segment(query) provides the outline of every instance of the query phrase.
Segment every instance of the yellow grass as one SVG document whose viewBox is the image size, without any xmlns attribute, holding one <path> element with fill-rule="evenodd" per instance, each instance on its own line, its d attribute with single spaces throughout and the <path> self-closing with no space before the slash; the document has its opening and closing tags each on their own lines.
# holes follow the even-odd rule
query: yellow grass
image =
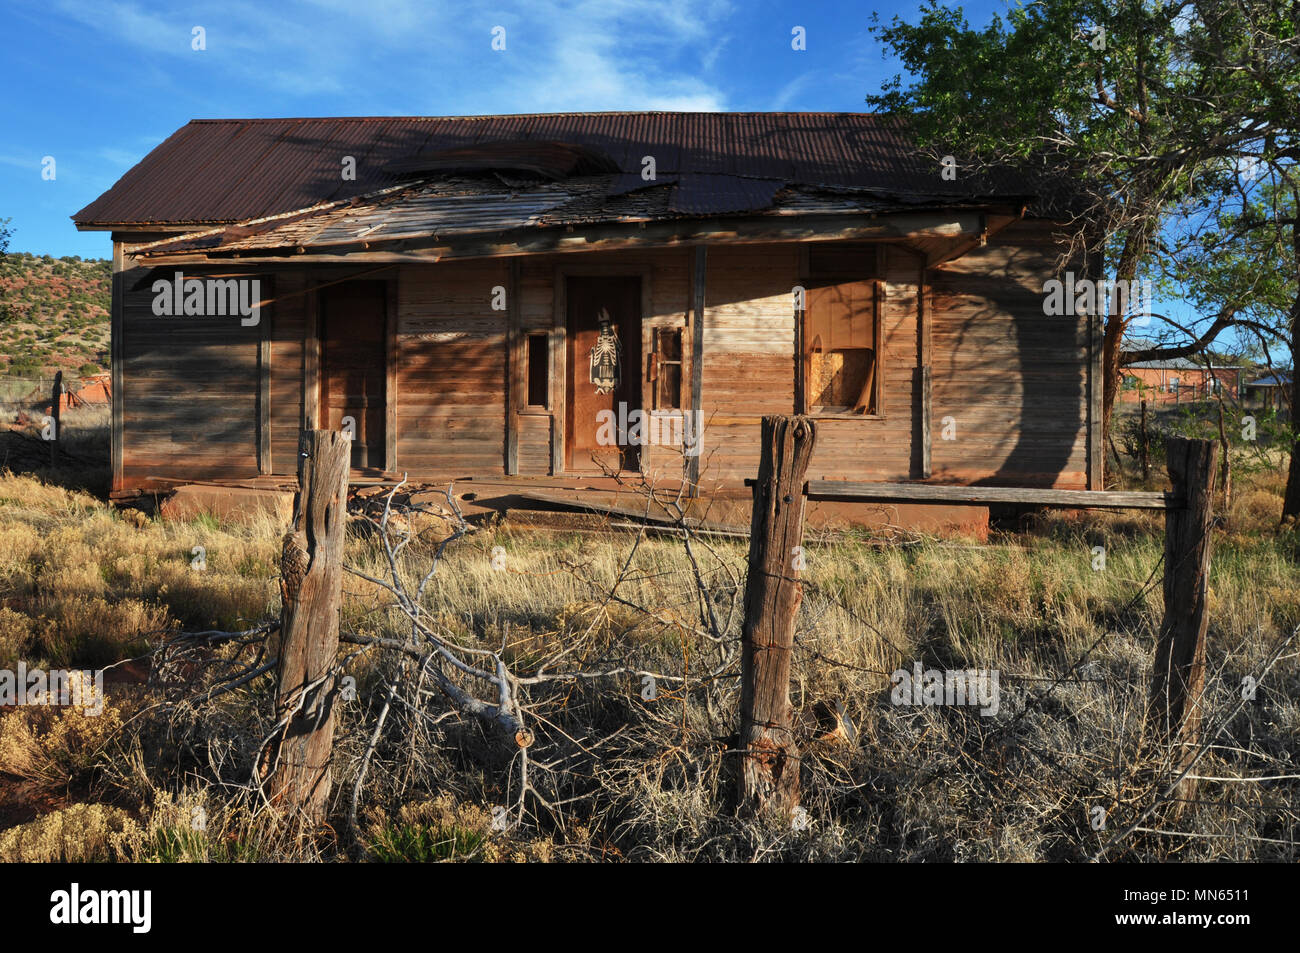
<svg viewBox="0 0 1300 953">
<path fill-rule="evenodd" d="M 859 747 L 829 749 L 805 732 L 805 804 L 818 821 L 806 838 L 745 827 L 729 817 L 730 767 L 719 740 L 735 730 L 735 662 L 717 682 L 697 681 L 717 660 L 680 542 L 660 537 L 643 540 L 629 563 L 634 538 L 482 526 L 448 549 L 426 595 L 426 619 L 465 646 L 507 646 L 506 661 L 523 674 L 561 648 L 575 648 L 575 665 L 630 659 L 646 669 L 698 679 L 686 698 L 667 682 L 663 700 L 647 705 L 630 675 L 575 686 L 544 702 L 548 719 L 584 745 L 613 737 L 559 793 L 574 797 L 563 822 L 502 839 L 483 824 L 507 797 L 511 774 L 472 726 L 455 718 L 418 733 L 394 716 L 395 740 L 376 765 L 362 805 L 366 837 L 389 852 L 472 853 L 475 859 L 618 857 L 648 859 L 742 859 L 756 850 L 805 859 L 1080 859 L 1099 846 L 1082 806 L 1103 795 L 1120 804 L 1136 796 L 1115 771 L 1132 761 L 1162 599 L 1157 568 L 1163 544 L 1159 517 L 1115 515 L 1083 521 L 1067 514 L 1042 518 L 1032 532 L 996 536 L 987 545 L 931 539 L 884 547 L 847 537 L 808 545 L 791 696 L 804 721 L 817 703 L 838 703 L 861 737 Z M 126 517 L 87 495 L 4 473 L 0 485 L 0 664 L 99 665 L 144 652 L 179 630 L 241 627 L 278 616 L 277 564 L 283 528 L 267 518 L 249 524 L 173 523 Z M 287 837 L 257 806 L 230 797 L 231 784 L 247 782 L 251 747 L 266 729 L 267 678 L 179 726 L 160 719 L 145 696 L 118 697 L 103 721 L 52 708 L 0 713 L 0 765 L 28 782 L 139 802 L 141 855 L 171 860 L 329 855 L 339 847 Z M 1300 620 L 1297 534 L 1275 529 L 1282 484 L 1268 474 L 1240 479 L 1228 530 L 1216 536 L 1209 642 L 1211 722 L 1239 697 L 1240 682 Z M 1013 717 L 1054 679 L 1082 662 L 1088 681 L 1064 683 L 1008 737 L 971 712 L 891 706 L 890 674 L 917 661 L 936 667 L 1000 670 L 1005 716 Z M 1281 759 L 1297 756 L 1300 675 L 1293 653 L 1271 674 L 1269 702 L 1245 712 L 1238 747 L 1260 744 Z M 698 541 L 695 551 L 719 621 L 732 639 L 739 630 L 746 552 L 743 541 Z M 371 652 L 350 663 L 366 703 L 340 710 L 338 783 L 349 791 L 387 668 Z M 350 574 L 345 577 L 344 631 L 404 637 L 408 624 L 384 589 Z M 1271 837 L 1287 830 L 1286 787 L 1210 790 L 1209 801 L 1237 798 L 1254 820 L 1230 829 Z M 1141 846 L 1144 859 L 1290 856 L 1242 842 L 1209 839 L 1175 847 L 1157 840 Z M 369 575 L 386 576 L 386 562 L 372 534 L 351 534 L 347 564 Z M 399 570 L 412 591 L 440 538 L 436 527 L 409 548 Z M 1206 774 L 1274 773 L 1268 759 L 1215 754 Z M 1186 823 L 1207 834 L 1229 830 L 1230 812 L 1210 806 Z M 44 833 L 35 854 L 67 851 L 59 837 Z M 205 832 L 184 822 L 197 804 L 211 817 Z M 1095 545 L 1106 548 L 1106 570 L 1093 570 Z M 194 546 L 206 549 L 206 570 L 192 568 Z M 505 550 L 504 568 L 494 568 L 494 548 Z"/>
</svg>

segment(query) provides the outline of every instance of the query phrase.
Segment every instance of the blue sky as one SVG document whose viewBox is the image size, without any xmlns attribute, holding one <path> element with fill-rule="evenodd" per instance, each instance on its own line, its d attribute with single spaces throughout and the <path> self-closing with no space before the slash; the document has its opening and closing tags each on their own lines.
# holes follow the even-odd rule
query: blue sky
<svg viewBox="0 0 1300 953">
<path fill-rule="evenodd" d="M 410 0 L 293 0 L 289 2 L 149 3 L 126 0 L 7 0 L 0 49 L 10 87 L 0 106 L 0 218 L 13 218 L 11 250 L 105 258 L 111 253 L 107 233 L 78 233 L 68 217 L 104 191 L 159 142 L 192 118 L 359 115 L 450 115 L 631 109 L 864 111 L 864 97 L 897 71 L 868 34 L 871 11 L 916 19 L 917 2 L 860 3 L 723 2 L 719 0 L 595 0 L 591 2 L 433 3 Z M 981 24 L 1006 5 L 999 0 L 964 5 L 971 22 Z M 807 30 L 807 50 L 791 50 L 791 29 L 798 24 Z M 506 51 L 491 50 L 493 27 L 505 26 Z M 55 180 L 42 179 L 42 159 L 54 157 Z M 191 49 L 195 26 L 204 29 L 206 50 Z"/>
<path fill-rule="evenodd" d="M 857 111 L 898 69 L 869 34 L 872 12 L 916 22 L 920 0 L 882 0 L 870 6 L 845 0 L 813 3 L 776 0 L 538 0 L 522 3 L 421 2 L 417 0 L 223 0 L 213 3 L 151 3 L 134 0 L 6 0 L 0 44 L 11 92 L 0 100 L 0 218 L 12 218 L 11 251 L 107 258 L 112 250 L 107 232 L 77 232 L 69 217 L 104 191 L 163 139 L 192 118 L 365 115 L 458 115 L 628 109 Z M 973 27 L 981 27 L 1010 0 L 978 0 L 961 5 Z M 1156 311 L 1189 318 L 1185 305 L 1156 298 Z M 806 50 L 792 50 L 791 31 L 797 25 L 806 29 Z M 493 28 L 505 27 L 506 50 L 492 50 Z M 42 160 L 55 159 L 55 179 L 42 179 Z M 205 50 L 193 50 L 194 27 L 203 27 Z"/>
</svg>

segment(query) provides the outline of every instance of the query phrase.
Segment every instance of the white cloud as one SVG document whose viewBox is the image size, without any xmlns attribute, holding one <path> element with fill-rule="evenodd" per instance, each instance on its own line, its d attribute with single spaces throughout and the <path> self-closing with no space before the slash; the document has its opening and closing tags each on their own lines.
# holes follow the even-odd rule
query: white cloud
<svg viewBox="0 0 1300 953">
<path fill-rule="evenodd" d="M 611 0 L 607 2 L 579 4 L 575 9 L 552 3 L 536 8 L 539 14 L 514 50 L 519 55 L 504 65 L 511 71 L 502 91 L 515 104 L 506 111 L 603 110 L 632 109 L 714 111 L 726 108 L 725 93 L 700 76 L 700 60 L 714 55 L 726 37 L 720 22 L 727 5 L 641 0 Z"/>
<path fill-rule="evenodd" d="M 728 35 L 722 23 L 730 8 L 724 0 L 587 0 L 574 4 L 551 0 L 486 11 L 469 2 L 435 6 L 413 0 L 303 0 L 271 6 L 246 0 L 230 0 L 208 14 L 157 13 L 132 0 L 57 0 L 56 10 L 67 19 L 104 36 L 108 42 L 146 53 L 139 66 L 163 73 L 150 80 L 155 87 L 217 103 L 218 87 L 176 73 L 178 65 L 202 69 L 204 78 L 231 84 L 221 89 L 221 103 L 237 102 L 254 85 L 267 111 L 302 110 L 302 102 L 329 95 L 331 105 L 314 113 L 383 112 L 468 113 L 638 109 L 720 110 L 726 107 L 726 94 L 706 77 Z M 507 26 L 508 50 L 497 54 L 490 47 L 492 26 Z M 206 28 L 207 51 L 191 51 L 190 30 L 197 24 Z M 375 110 L 375 100 L 391 102 L 395 109 Z M 290 101 L 277 108 L 277 97 Z"/>
<path fill-rule="evenodd" d="M 782 111 L 786 110 L 810 87 L 819 74 L 815 71 L 811 71 L 798 76 L 786 84 L 777 94 L 770 107 L 772 111 Z"/>
</svg>

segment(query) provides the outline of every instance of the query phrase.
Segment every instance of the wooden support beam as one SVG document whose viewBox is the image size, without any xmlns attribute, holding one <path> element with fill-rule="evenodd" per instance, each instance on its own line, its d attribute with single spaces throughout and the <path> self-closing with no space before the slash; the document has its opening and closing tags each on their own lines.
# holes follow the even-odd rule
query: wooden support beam
<svg viewBox="0 0 1300 953">
<path fill-rule="evenodd" d="M 304 298 L 303 377 L 303 393 L 301 431 L 310 431 L 318 427 L 320 387 L 319 377 L 320 359 L 319 312 L 319 296 L 315 277 L 309 274 L 306 279 L 307 289 Z"/>
<path fill-rule="evenodd" d="M 1104 388 L 1102 363 L 1103 343 L 1103 317 L 1097 314 L 1087 316 L 1089 335 L 1089 359 L 1087 375 L 1088 385 L 1088 486 L 1090 490 L 1104 490 L 1104 473 L 1103 450 L 1104 439 L 1102 414 L 1103 392 Z"/>
<path fill-rule="evenodd" d="M 397 455 L 398 437 L 398 408 L 399 396 L 397 383 L 399 306 L 397 277 L 386 280 L 385 306 L 386 322 L 385 437 L 384 470 L 389 473 L 397 473 L 398 465 Z"/>
<path fill-rule="evenodd" d="M 110 425 L 111 493 L 124 490 L 123 441 L 124 437 L 123 366 L 124 343 L 123 338 L 123 310 L 125 257 L 122 242 L 114 240 L 113 245 L 110 322 L 110 353 L 111 395 Z"/>
<path fill-rule="evenodd" d="M 821 500 L 960 503 L 981 504 L 999 503 L 1088 508 L 1174 509 L 1184 505 L 1179 493 L 1113 491 L 1065 490 L 1058 489 L 984 486 L 965 486 L 913 483 L 869 483 L 827 480 L 813 480 L 808 483 L 809 499 Z"/>
<path fill-rule="evenodd" d="M 706 304 L 707 276 L 707 246 L 700 245 L 695 248 L 692 270 L 693 281 L 692 316 L 691 384 L 690 389 L 691 412 L 689 419 L 698 431 L 694 436 L 696 441 L 703 442 L 703 417 L 702 386 L 704 355 L 704 319 Z M 687 457 L 688 496 L 698 499 L 702 444 L 697 446 L 695 453 Z"/>
<path fill-rule="evenodd" d="M 272 363 L 272 323 L 274 319 L 273 309 L 260 306 L 258 350 L 257 433 L 257 463 L 259 476 L 273 473 L 270 402 Z"/>
<path fill-rule="evenodd" d="M 954 240 L 948 247 L 929 256 L 926 263 L 928 267 L 940 267 L 986 245 L 988 240 L 1021 218 L 1028 207 L 1022 206 L 1018 214 L 999 215 L 995 214 L 981 215 L 981 227 L 978 233 L 970 238 Z"/>
<path fill-rule="evenodd" d="M 342 563 L 347 517 L 347 493 L 352 443 L 342 432 L 316 430 L 302 433 L 299 461 L 299 483 L 292 526 L 283 539 L 281 571 L 282 612 L 278 654 L 277 716 L 284 720 L 268 791 L 272 802 L 318 823 L 324 818 L 332 783 L 331 763 L 337 681 L 332 671 L 337 657 L 343 568 Z"/>
<path fill-rule="evenodd" d="M 932 438 L 932 310 L 927 264 L 923 255 L 918 272 L 917 307 L 918 357 L 920 397 L 919 405 L 920 423 L 920 477 L 927 480 L 933 473 L 932 456 L 933 449 Z"/>
<path fill-rule="evenodd" d="M 921 478 L 928 479 L 932 474 L 932 433 L 931 429 L 932 407 L 932 372 L 929 364 L 919 368 L 920 376 L 920 405 Z"/>
<path fill-rule="evenodd" d="M 509 275 L 506 289 L 507 293 L 506 375 L 507 383 L 505 414 L 506 455 L 505 468 L 506 475 L 517 475 L 519 471 L 519 415 L 525 404 L 526 368 L 525 339 L 521 329 L 520 286 L 520 260 L 512 257 L 509 262 Z"/>
<path fill-rule="evenodd" d="M 549 343 L 551 422 L 551 475 L 559 475 L 565 472 L 565 434 L 567 419 L 567 367 L 566 352 L 567 330 L 567 276 L 559 266 L 554 269 L 553 286 L 553 324 Z"/>
<path fill-rule="evenodd" d="M 759 472 L 754 490 L 742 641 L 739 753 L 739 805 L 742 816 L 776 812 L 789 816 L 799 801 L 801 759 L 792 733 L 789 688 L 795 617 L 803 597 L 799 576 L 803 564 L 802 537 L 805 507 L 803 488 L 816 437 L 814 421 L 807 416 L 769 416 L 763 418 Z"/>
<path fill-rule="evenodd" d="M 1215 441 L 1170 438 L 1167 444 L 1167 468 L 1175 493 L 1186 497 L 1186 507 L 1168 512 L 1166 519 L 1163 590 L 1165 610 L 1155 651 L 1147 721 L 1155 744 L 1174 747 L 1172 768 L 1176 775 L 1189 766 L 1197 754 L 1203 712 L 1201 704 L 1205 680 L 1205 640 L 1208 624 L 1208 580 L 1211 556 L 1213 519 L 1212 504 L 1218 449 Z M 1188 777 L 1179 785 L 1173 815 L 1180 814 L 1184 801 L 1194 795 L 1196 782 Z"/>
</svg>

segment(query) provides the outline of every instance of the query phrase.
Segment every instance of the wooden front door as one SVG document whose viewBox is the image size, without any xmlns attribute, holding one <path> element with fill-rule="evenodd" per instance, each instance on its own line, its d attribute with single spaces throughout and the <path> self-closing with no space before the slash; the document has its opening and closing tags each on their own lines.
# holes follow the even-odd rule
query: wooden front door
<svg viewBox="0 0 1300 953">
<path fill-rule="evenodd" d="M 641 277 L 569 277 L 566 282 L 566 362 L 568 370 L 566 385 L 566 469 L 575 472 L 599 471 L 604 466 L 614 470 L 636 470 L 639 466 L 639 446 L 609 441 L 641 406 Z M 602 412 L 612 413 L 613 427 L 602 425 Z"/>
<path fill-rule="evenodd" d="M 331 430 L 343 430 L 344 418 L 351 417 L 355 424 L 352 466 L 357 469 L 383 469 L 385 465 L 385 436 L 387 367 L 386 354 L 386 283 L 381 281 L 349 281 L 321 289 L 319 302 L 321 427 Z"/>
</svg>

